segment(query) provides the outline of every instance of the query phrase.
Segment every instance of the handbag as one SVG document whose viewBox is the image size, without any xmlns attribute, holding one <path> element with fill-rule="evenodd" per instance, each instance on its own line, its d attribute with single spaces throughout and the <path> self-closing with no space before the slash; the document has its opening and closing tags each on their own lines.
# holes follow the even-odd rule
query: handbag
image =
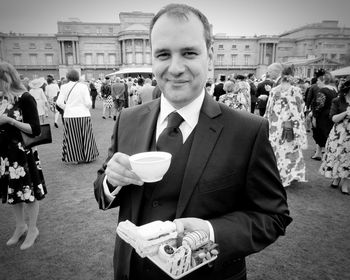
<svg viewBox="0 0 350 280">
<path fill-rule="evenodd" d="M 32 147 L 44 144 L 52 143 L 52 137 L 50 124 L 42 124 L 41 127 L 41 132 L 39 135 L 35 136 L 30 135 L 25 133 L 22 131 L 21 132 L 22 137 L 25 148 L 32 148 Z"/>
<path fill-rule="evenodd" d="M 285 141 L 290 142 L 294 140 L 293 122 L 290 120 L 288 121 L 284 121 L 282 124 L 282 140 L 287 140 Z"/>
</svg>

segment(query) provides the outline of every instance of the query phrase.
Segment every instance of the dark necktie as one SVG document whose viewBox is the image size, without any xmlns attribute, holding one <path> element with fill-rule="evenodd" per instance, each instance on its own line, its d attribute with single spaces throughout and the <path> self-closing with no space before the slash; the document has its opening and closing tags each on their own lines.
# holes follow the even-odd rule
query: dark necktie
<svg viewBox="0 0 350 280">
<path fill-rule="evenodd" d="M 181 131 L 179 128 L 180 124 L 185 120 L 176 112 L 173 112 L 168 115 L 168 122 L 167 127 L 163 130 L 158 139 L 157 144 L 157 150 L 159 151 L 163 151 L 171 153 L 174 156 L 179 150 L 183 143 L 183 139 Z"/>
</svg>

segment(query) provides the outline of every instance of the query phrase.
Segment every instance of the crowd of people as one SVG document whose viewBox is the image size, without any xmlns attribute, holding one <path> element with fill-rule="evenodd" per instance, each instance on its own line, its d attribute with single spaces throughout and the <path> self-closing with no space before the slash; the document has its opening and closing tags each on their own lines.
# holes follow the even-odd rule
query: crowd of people
<svg viewBox="0 0 350 280">
<path fill-rule="evenodd" d="M 252 73 L 246 75 L 236 74 L 219 77 L 217 83 L 208 80 L 208 72 L 213 55 L 210 34 L 210 26 L 205 16 L 198 10 L 183 4 L 171 4 L 159 11 L 152 21 L 150 30 L 153 52 L 153 70 L 155 77 L 108 77 L 84 82 L 76 70 L 70 69 L 65 77 L 56 82 L 52 75 L 30 81 L 21 77 L 13 66 L 5 62 L 0 62 L 0 171 L 0 198 L 13 206 L 16 226 L 12 237 L 8 240 L 7 245 L 17 244 L 22 236 L 27 233 L 21 249 L 25 250 L 33 245 L 39 233 L 36 223 L 39 211 L 39 201 L 48 195 L 37 149 L 24 147 L 20 132 L 35 135 L 40 134 L 40 124 L 45 123 L 49 111 L 54 112 L 54 124 L 57 129 L 60 115 L 63 126 L 62 161 L 75 164 L 92 162 L 99 156 L 92 125 L 90 109 L 96 109 L 96 100 L 100 99 L 102 104 L 102 118 L 116 121 L 108 157 L 100 169 L 94 185 L 95 196 L 101 210 L 120 206 L 119 221 L 129 220 L 138 225 L 157 220 L 174 220 L 186 230 L 203 230 L 222 247 L 214 271 L 204 269 L 194 273 L 191 279 L 225 279 L 230 276 L 243 280 L 246 276 L 244 257 L 261 250 L 285 233 L 286 228 L 292 220 L 289 214 L 285 189 L 294 181 L 305 182 L 307 178 L 303 151 L 307 146 L 307 134 L 311 129 L 315 143 L 315 153 L 311 158 L 321 162 L 319 172 L 332 180 L 331 188 L 341 187 L 342 194 L 349 194 L 350 182 L 350 80 L 335 81 L 329 72 L 319 68 L 312 80 L 294 77 L 293 68 L 277 63 L 270 64 L 264 76 L 258 81 Z M 160 182 L 145 183 L 130 169 L 129 154 L 151 150 L 167 150 L 166 143 L 159 147 L 167 132 L 180 140 L 180 147 L 174 152 L 169 171 Z M 142 279 L 161 279 L 158 271 L 143 270 L 150 265 L 117 236 L 114 264 L 115 278 Z M 29 225 L 24 222 L 24 204 L 29 218 Z M 178 121 L 176 126 L 172 119 L 175 115 Z M 141 188 L 129 188 L 136 184 Z"/>
<path fill-rule="evenodd" d="M 312 79 L 294 76 L 293 67 L 285 66 L 280 63 L 274 63 L 268 66 L 267 71 L 262 79 L 257 80 L 253 73 L 245 75 L 230 75 L 227 80 L 224 76 L 220 76 L 217 83 L 206 82 L 207 91 L 212 95 L 214 99 L 227 105 L 231 108 L 242 110 L 257 114 L 269 120 L 269 139 L 274 150 L 281 178 L 284 186 L 289 186 L 293 181 L 306 182 L 305 163 L 302 150 L 308 148 L 307 133 L 312 131 L 315 149 L 315 154 L 310 157 L 314 160 L 322 162 L 319 172 L 327 178 L 332 178 L 331 187 L 336 188 L 340 186 L 343 194 L 349 194 L 350 184 L 349 180 L 350 170 L 349 116 L 350 112 L 349 85 L 350 77 L 340 79 L 336 79 L 328 72 L 323 69 L 317 69 Z"/>
</svg>

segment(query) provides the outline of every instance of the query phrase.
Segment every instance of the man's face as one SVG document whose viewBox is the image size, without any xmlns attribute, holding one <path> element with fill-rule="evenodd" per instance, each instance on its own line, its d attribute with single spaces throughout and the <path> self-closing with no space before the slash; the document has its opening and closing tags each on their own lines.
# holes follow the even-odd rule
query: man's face
<svg viewBox="0 0 350 280">
<path fill-rule="evenodd" d="M 180 19 L 172 17 L 169 17 L 165 14 L 160 17 L 155 24 L 152 31 L 151 36 L 153 72 L 156 78 L 157 82 L 165 97 L 175 108 L 180 108 L 188 104 L 201 94 L 207 79 L 208 70 L 213 54 L 212 48 L 208 51 L 206 45 L 204 34 L 204 28 L 202 22 L 193 14 L 189 14 L 189 20 Z"/>
</svg>

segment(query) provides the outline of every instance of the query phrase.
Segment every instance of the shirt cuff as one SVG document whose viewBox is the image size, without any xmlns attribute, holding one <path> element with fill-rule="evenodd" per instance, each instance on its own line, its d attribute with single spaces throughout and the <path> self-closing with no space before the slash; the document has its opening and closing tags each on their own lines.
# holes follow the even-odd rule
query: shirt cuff
<svg viewBox="0 0 350 280">
<path fill-rule="evenodd" d="M 113 186 L 107 181 L 107 177 L 106 175 L 103 181 L 103 185 L 104 193 L 107 199 L 110 201 L 114 200 L 115 196 L 118 194 L 122 187 L 120 186 L 117 187 L 112 191 Z"/>
<path fill-rule="evenodd" d="M 208 221 L 206 221 L 209 227 L 209 238 L 212 242 L 216 242 L 215 241 L 214 231 L 212 226 L 210 222 Z"/>
</svg>

